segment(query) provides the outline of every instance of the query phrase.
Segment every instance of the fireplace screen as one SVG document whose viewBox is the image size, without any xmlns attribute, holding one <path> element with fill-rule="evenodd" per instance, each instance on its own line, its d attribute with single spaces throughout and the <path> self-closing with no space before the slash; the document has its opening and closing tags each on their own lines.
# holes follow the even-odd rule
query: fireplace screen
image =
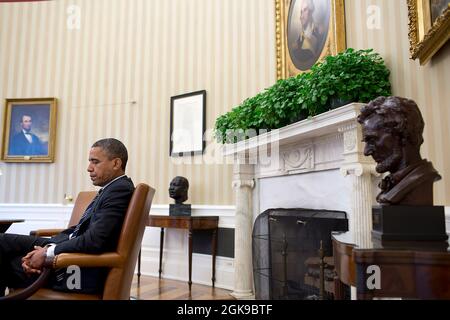
<svg viewBox="0 0 450 320">
<path fill-rule="evenodd" d="M 256 299 L 272 299 L 276 300 L 283 299 L 319 299 L 321 283 L 326 294 L 323 298 L 332 298 L 334 287 L 333 283 L 334 269 L 332 254 L 331 231 L 348 231 L 348 221 L 345 212 L 341 211 L 302 209 L 269 209 L 259 215 L 256 220 L 253 229 L 253 263 Z M 322 243 L 323 255 L 321 259 L 319 252 Z M 320 276 L 321 265 L 324 269 L 322 280 Z"/>
</svg>

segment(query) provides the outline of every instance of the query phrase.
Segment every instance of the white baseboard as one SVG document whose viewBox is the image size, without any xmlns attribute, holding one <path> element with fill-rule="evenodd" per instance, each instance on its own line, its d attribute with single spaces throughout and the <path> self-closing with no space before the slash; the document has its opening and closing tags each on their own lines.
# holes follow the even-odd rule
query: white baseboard
<svg viewBox="0 0 450 320">
<path fill-rule="evenodd" d="M 0 204 L 0 219 L 22 219 L 26 222 L 13 224 L 7 232 L 27 235 L 32 230 L 44 228 L 66 228 L 74 205 L 52 204 L 48 205 L 36 204 Z M 188 282 L 188 236 L 186 230 L 178 229 L 166 229 L 165 235 L 163 259 L 163 277 Z M 160 228 L 146 227 L 142 242 L 141 273 L 145 275 L 158 276 L 159 262 L 159 252 Z M 219 228 L 234 228 L 234 219 L 235 211 L 234 206 L 220 206 L 192 205 L 192 216 L 204 216 L 208 215 L 219 216 Z M 211 255 L 193 254 L 192 270 L 192 282 L 211 286 Z M 223 257 L 216 257 L 216 287 L 233 290 L 234 259 Z M 169 205 L 152 205 L 150 214 L 169 215 Z"/>
</svg>

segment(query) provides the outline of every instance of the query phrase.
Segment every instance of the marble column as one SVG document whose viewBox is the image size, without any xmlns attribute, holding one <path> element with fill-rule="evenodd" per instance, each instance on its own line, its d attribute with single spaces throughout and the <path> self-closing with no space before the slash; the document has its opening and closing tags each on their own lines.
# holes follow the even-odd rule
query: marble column
<svg viewBox="0 0 450 320">
<path fill-rule="evenodd" d="M 371 158 L 363 156 L 363 148 L 361 127 L 355 120 L 349 123 L 340 127 L 339 130 L 343 134 L 344 146 L 344 160 L 340 169 L 342 174 L 351 179 L 351 201 L 350 224 L 349 228 L 356 246 L 365 246 L 371 244 L 372 218 L 372 207 L 374 203 L 373 177 L 378 175 L 375 170 L 376 163 Z"/>
<path fill-rule="evenodd" d="M 341 169 L 344 175 L 350 177 L 352 186 L 351 189 L 351 213 L 349 229 L 351 233 L 355 244 L 359 246 L 370 246 L 371 242 L 372 221 L 373 185 L 372 176 L 375 174 L 374 165 L 362 164 L 355 164 L 352 166 L 346 166 L 345 169 Z"/>
<path fill-rule="evenodd" d="M 372 205 L 374 204 L 373 177 L 378 175 L 375 170 L 376 164 L 372 159 L 363 155 L 364 146 L 362 142 L 362 133 L 361 126 L 354 120 L 340 127 L 339 130 L 343 135 L 344 149 L 344 160 L 340 170 L 345 177 L 349 177 L 351 184 L 351 211 L 349 214 L 349 227 L 354 243 L 358 246 L 365 246 L 371 244 L 372 218 Z M 351 286 L 351 299 L 356 301 L 356 288 Z"/>
<path fill-rule="evenodd" d="M 255 186 L 254 175 L 254 164 L 245 164 L 245 161 L 239 161 L 238 158 L 234 166 L 234 170 L 233 189 L 235 190 L 236 200 L 235 229 L 235 251 L 234 264 L 235 268 L 234 277 L 234 288 L 231 294 L 238 299 L 247 299 L 254 296 L 253 283 L 252 244 L 252 225 L 253 221 L 252 200 L 252 190 Z"/>
</svg>

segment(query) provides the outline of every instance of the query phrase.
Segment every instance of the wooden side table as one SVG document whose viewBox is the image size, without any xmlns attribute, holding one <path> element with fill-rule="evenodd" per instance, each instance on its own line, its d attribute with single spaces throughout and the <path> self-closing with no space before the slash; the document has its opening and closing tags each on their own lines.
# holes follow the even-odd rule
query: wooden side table
<svg viewBox="0 0 450 320">
<path fill-rule="evenodd" d="M 214 288 L 215 282 L 215 269 L 217 245 L 217 236 L 219 217 L 217 216 L 177 216 L 155 215 L 149 215 L 147 226 L 154 227 L 161 227 L 160 241 L 159 264 L 159 276 L 161 279 L 162 267 L 162 259 L 164 239 L 164 228 L 173 228 L 186 229 L 188 230 L 189 256 L 189 290 L 191 290 L 192 282 L 192 254 L 193 250 L 192 245 L 192 234 L 194 230 L 213 230 L 212 245 L 212 285 Z M 140 258 L 139 256 L 138 278 L 140 274 Z"/>
<path fill-rule="evenodd" d="M 332 238 L 337 278 L 335 282 L 337 295 L 337 299 L 342 298 L 342 284 L 357 287 L 357 299 L 372 299 L 376 297 L 381 297 L 423 299 L 450 299 L 450 252 L 445 249 L 426 248 L 420 249 L 416 246 L 390 247 L 378 247 L 374 246 L 365 248 L 358 247 L 352 243 L 348 233 L 333 234 Z M 366 282 L 371 282 L 374 272 L 374 267 L 379 268 L 380 288 L 369 288 Z"/>
<path fill-rule="evenodd" d="M 0 233 L 3 233 L 7 231 L 10 226 L 14 223 L 18 223 L 26 221 L 22 219 L 10 219 L 12 220 L 6 219 L 8 220 L 0 220 Z"/>
</svg>

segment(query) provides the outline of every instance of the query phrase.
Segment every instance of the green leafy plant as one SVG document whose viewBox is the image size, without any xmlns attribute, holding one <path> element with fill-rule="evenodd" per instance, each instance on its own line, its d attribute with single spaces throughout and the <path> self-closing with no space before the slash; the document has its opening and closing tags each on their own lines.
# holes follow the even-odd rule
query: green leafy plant
<svg viewBox="0 0 450 320">
<path fill-rule="evenodd" d="M 218 140 L 224 143 L 233 143 L 249 137 L 245 131 L 252 131 L 249 133 L 257 133 L 261 130 L 268 130 L 282 127 L 288 124 L 304 119 L 308 116 L 308 111 L 298 102 L 300 91 L 297 89 L 302 86 L 302 78 L 298 77 L 294 77 L 287 79 L 279 80 L 276 84 L 253 97 L 247 99 L 240 105 L 234 108 L 229 112 L 217 118 L 215 128 L 215 134 Z"/>
<path fill-rule="evenodd" d="M 305 94 L 301 96 L 299 101 L 304 107 L 310 111 L 310 115 L 315 115 L 351 102 L 368 102 L 373 99 L 380 96 L 387 96 L 391 94 L 391 85 L 389 79 L 390 71 L 386 66 L 381 56 L 372 49 L 356 51 L 350 48 L 344 52 L 334 56 L 328 56 L 325 60 L 314 65 L 310 72 L 310 78 L 304 89 Z"/>
<path fill-rule="evenodd" d="M 347 49 L 346 51 L 335 56 L 329 56 L 322 62 L 315 64 L 309 72 L 300 74 L 291 78 L 279 80 L 271 87 L 253 97 L 247 99 L 229 112 L 217 118 L 215 126 L 215 135 L 219 142 L 226 143 L 233 143 L 251 136 L 247 131 L 257 132 L 263 129 L 268 130 L 279 128 L 298 121 L 324 112 L 350 102 L 367 102 L 379 96 L 387 96 L 391 94 L 391 86 L 389 80 L 390 72 L 384 63 L 382 57 L 371 49 L 361 50 Z"/>
</svg>

